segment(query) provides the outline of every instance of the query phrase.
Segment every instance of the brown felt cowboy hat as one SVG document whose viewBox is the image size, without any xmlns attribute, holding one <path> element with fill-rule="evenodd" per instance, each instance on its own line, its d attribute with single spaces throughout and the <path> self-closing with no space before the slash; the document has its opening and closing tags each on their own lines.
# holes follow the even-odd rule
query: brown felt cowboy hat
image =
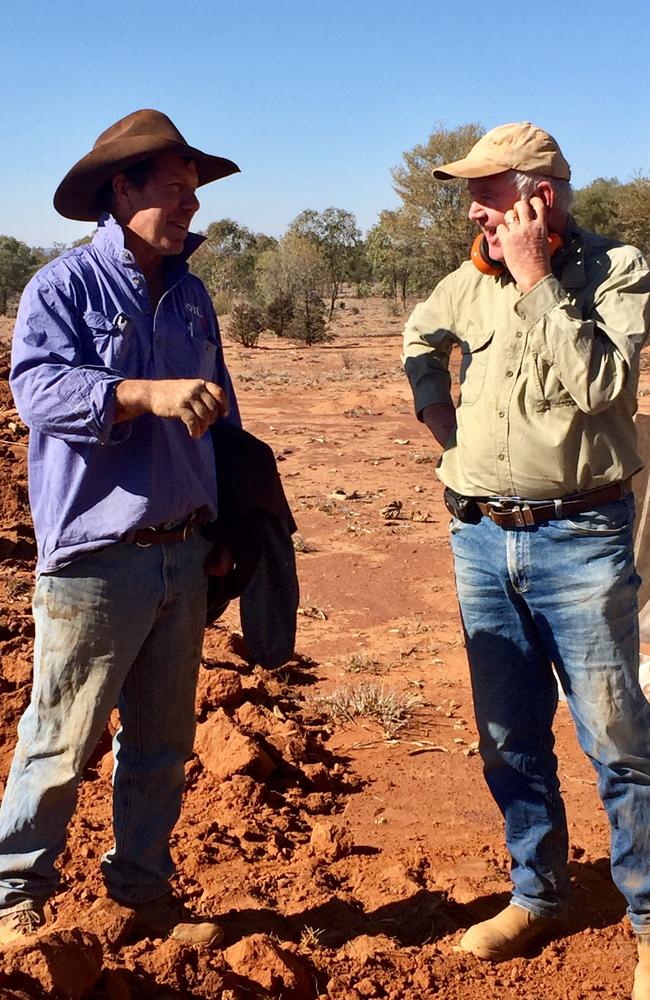
<svg viewBox="0 0 650 1000">
<path fill-rule="evenodd" d="M 173 152 L 195 162 L 200 186 L 240 171 L 232 160 L 207 154 L 189 145 L 170 119 L 158 110 L 144 109 L 129 114 L 100 134 L 91 151 L 73 166 L 58 187 L 54 196 L 54 207 L 64 217 L 81 221 L 97 221 L 103 209 L 100 203 L 100 192 L 115 175 L 136 163 L 165 152 Z"/>
</svg>

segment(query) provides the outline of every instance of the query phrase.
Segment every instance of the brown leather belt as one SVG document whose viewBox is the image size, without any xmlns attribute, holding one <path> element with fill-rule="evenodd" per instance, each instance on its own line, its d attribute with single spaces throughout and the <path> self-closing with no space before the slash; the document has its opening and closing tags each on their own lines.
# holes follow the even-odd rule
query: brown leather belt
<svg viewBox="0 0 650 1000">
<path fill-rule="evenodd" d="M 484 516 L 488 517 L 499 526 L 505 528 L 530 526 L 545 521 L 566 518 L 621 499 L 631 491 L 631 479 L 623 480 L 594 490 L 566 496 L 557 500 L 537 501 L 499 499 L 489 500 L 475 499 L 476 505 Z"/>
<path fill-rule="evenodd" d="M 134 543 L 141 547 L 148 547 L 153 544 L 167 544 L 183 542 L 192 536 L 200 525 L 196 511 L 192 513 L 175 527 L 167 528 L 162 526 L 137 529 L 126 536 L 125 541 Z"/>
</svg>

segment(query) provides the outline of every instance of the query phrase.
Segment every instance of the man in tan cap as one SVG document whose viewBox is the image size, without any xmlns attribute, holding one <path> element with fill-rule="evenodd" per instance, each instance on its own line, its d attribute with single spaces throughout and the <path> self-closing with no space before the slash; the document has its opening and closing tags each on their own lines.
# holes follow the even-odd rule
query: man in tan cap
<svg viewBox="0 0 650 1000">
<path fill-rule="evenodd" d="M 640 941 L 634 1000 L 650 999 L 650 708 L 638 685 L 637 577 L 633 561 L 631 476 L 640 469 L 633 424 L 640 354 L 649 323 L 650 273 L 639 251 L 578 228 L 570 214 L 570 167 L 552 136 L 527 122 L 497 127 L 482 137 L 464 159 L 433 170 L 438 179 L 467 178 L 471 201 L 469 216 L 480 229 L 471 259 L 441 281 L 428 300 L 415 307 L 404 331 L 404 360 L 418 415 L 444 449 L 437 473 L 445 485 L 457 585 L 487 784 L 504 816 L 513 885 L 512 903 L 495 917 L 470 928 L 461 940 L 462 949 L 494 962 L 523 954 L 533 939 L 559 930 L 568 905 L 567 828 L 553 748 L 552 724 L 558 697 L 553 665 L 562 684 L 582 746 L 596 767 L 599 790 L 612 827 L 612 875 L 628 903 L 628 915 Z M 454 345 L 461 348 L 460 401 L 455 408 L 450 395 L 449 356 Z"/>
<path fill-rule="evenodd" d="M 156 110 L 134 111 L 101 134 L 91 151 L 70 170 L 55 194 L 55 207 L 68 218 L 99 222 L 91 244 L 68 251 L 36 273 L 23 294 L 15 329 L 10 383 L 21 415 L 30 428 L 29 490 L 38 548 L 34 612 L 36 630 L 33 699 L 19 724 L 19 739 L 0 809 L 0 946 L 37 931 L 44 921 L 44 903 L 59 887 L 56 859 L 62 851 L 82 772 L 116 704 L 121 724 L 114 740 L 113 818 L 115 844 L 101 861 L 111 906 L 124 906 L 123 920 L 139 936 L 167 933 L 194 943 L 215 943 L 223 932 L 211 921 L 197 921 L 169 891 L 174 868 L 168 842 L 180 810 L 185 764 L 193 747 L 195 691 L 206 611 L 206 563 L 212 547 L 199 528 L 217 515 L 215 456 L 208 427 L 218 419 L 238 423 L 237 406 L 225 365 L 216 317 L 206 288 L 188 270 L 187 259 L 202 240 L 188 230 L 198 206 L 196 187 L 238 171 L 233 162 L 189 146 L 169 118 Z"/>
</svg>

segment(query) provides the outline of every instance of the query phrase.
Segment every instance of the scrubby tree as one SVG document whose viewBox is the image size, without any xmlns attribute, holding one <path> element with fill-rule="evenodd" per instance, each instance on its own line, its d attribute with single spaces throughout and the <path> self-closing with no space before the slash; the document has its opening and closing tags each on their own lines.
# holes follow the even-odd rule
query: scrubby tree
<svg viewBox="0 0 650 1000">
<path fill-rule="evenodd" d="M 263 234 L 256 234 L 244 226 L 231 219 L 226 218 L 211 223 L 205 233 L 205 241 L 192 256 L 190 260 L 193 272 L 199 276 L 213 296 L 221 295 L 230 303 L 237 295 L 252 296 L 255 291 L 255 266 L 257 258 L 276 243 L 274 239 Z"/>
<path fill-rule="evenodd" d="M 294 316 L 294 296 L 286 292 L 281 292 L 271 298 L 266 307 L 266 324 L 269 330 L 273 331 L 279 337 L 285 336 L 288 328 Z"/>
<path fill-rule="evenodd" d="M 409 218 L 415 228 L 421 230 L 423 263 L 430 273 L 433 282 L 458 267 L 468 256 L 471 243 L 475 233 L 475 226 L 467 218 L 469 203 L 466 180 L 437 181 L 432 175 L 433 167 L 464 157 L 483 133 L 482 127 L 475 123 L 469 123 L 450 130 L 440 124 L 425 143 L 403 153 L 404 163 L 392 171 L 394 186 L 409 214 Z"/>
<path fill-rule="evenodd" d="M 304 342 L 307 346 L 328 341 L 333 339 L 333 335 L 327 331 L 325 316 L 326 307 L 323 299 L 318 293 L 305 290 L 296 297 L 293 309 L 293 316 L 286 330 L 286 337 Z"/>
<path fill-rule="evenodd" d="M 650 256 L 650 176 L 639 175 L 619 189 L 617 209 L 619 234 L 622 240 L 639 248 L 646 256 Z"/>
<path fill-rule="evenodd" d="M 263 311 L 258 306 L 246 301 L 241 301 L 234 306 L 231 312 L 228 327 L 230 337 L 246 347 L 256 347 L 261 332 L 265 329 L 265 319 Z"/>
<path fill-rule="evenodd" d="M 345 276 L 346 280 L 355 284 L 357 289 L 357 296 L 361 297 L 363 288 L 367 288 L 373 277 L 372 266 L 368 256 L 366 241 L 360 240 L 356 245 L 351 253 L 347 271 Z"/>
<path fill-rule="evenodd" d="M 34 251 L 26 244 L 12 237 L 0 235 L 0 314 L 6 314 L 10 299 L 20 294 L 39 263 Z"/>
<path fill-rule="evenodd" d="M 384 293 L 392 298 L 395 304 L 400 297 L 405 309 L 408 291 L 429 287 L 431 280 L 426 268 L 426 255 L 424 245 L 424 231 L 416 213 L 403 208 L 396 210 L 386 210 L 381 212 L 379 221 L 368 233 L 366 243 L 367 253 L 375 279 L 381 282 Z"/>
<path fill-rule="evenodd" d="M 331 319 L 336 299 L 350 267 L 356 247 L 361 239 L 361 234 L 353 214 L 341 208 L 330 207 L 321 213 L 308 209 L 299 214 L 289 227 L 288 233 L 311 242 L 321 254 L 329 284 L 329 319 Z"/>
<path fill-rule="evenodd" d="M 257 263 L 257 289 L 260 299 L 267 308 L 267 324 L 279 335 L 303 340 L 308 345 L 330 337 L 325 330 L 324 311 L 322 291 L 328 282 L 328 273 L 321 251 L 311 238 L 299 235 L 290 229 L 280 242 L 277 249 L 268 251 L 261 255 Z"/>
<path fill-rule="evenodd" d="M 619 237 L 618 214 L 618 202 L 621 184 L 617 178 L 602 178 L 597 178 L 588 185 L 575 191 L 572 213 L 579 225 L 591 231 L 605 235 Z"/>
</svg>

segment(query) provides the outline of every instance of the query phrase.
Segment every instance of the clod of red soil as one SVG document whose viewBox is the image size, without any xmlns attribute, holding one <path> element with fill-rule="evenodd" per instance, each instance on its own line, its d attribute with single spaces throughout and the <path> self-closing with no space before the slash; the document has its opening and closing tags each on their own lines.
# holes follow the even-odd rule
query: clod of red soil
<svg viewBox="0 0 650 1000">
<path fill-rule="evenodd" d="M 117 951 L 127 937 L 135 918 L 135 911 L 118 903 L 107 897 L 101 897 L 93 903 L 84 917 L 78 920 L 78 926 L 96 935 L 105 949 L 111 951 Z"/>
<path fill-rule="evenodd" d="M 186 996 L 212 998 L 221 997 L 225 984 L 225 975 L 227 971 L 222 954 L 209 948 L 196 948 L 172 939 L 167 939 L 154 949 L 138 956 L 137 963 L 138 972 L 150 977 L 157 987 L 165 986 L 174 991 L 173 996 Z M 165 992 L 155 995 L 168 996 Z"/>
<path fill-rule="evenodd" d="M 294 722 L 279 718 L 266 708 L 247 702 L 238 709 L 237 714 L 238 721 L 248 732 L 262 735 L 270 746 L 274 748 L 283 758 L 295 763 L 299 763 L 304 759 L 306 751 L 306 741 Z"/>
<path fill-rule="evenodd" d="M 201 670 L 198 686 L 196 708 L 199 719 L 207 718 L 208 713 L 218 708 L 228 708 L 240 705 L 244 697 L 242 682 L 238 673 L 233 670 L 214 668 Z"/>
<path fill-rule="evenodd" d="M 360 935 L 345 944 L 341 950 L 341 955 L 353 959 L 355 963 L 362 967 L 368 962 L 382 955 L 397 951 L 398 946 L 394 940 L 384 935 Z"/>
<path fill-rule="evenodd" d="M 88 995 L 101 977 L 103 956 L 101 943 L 94 934 L 76 929 L 49 932 L 35 936 L 21 944 L 10 947 L 4 953 L 3 972 L 5 976 L 4 984 L 10 987 L 25 988 L 28 980 L 38 994 L 39 989 L 46 994 L 71 1000 L 80 1000 Z"/>
<path fill-rule="evenodd" d="M 275 766 L 268 754 L 251 738 L 243 733 L 223 709 L 218 709 L 207 721 L 198 727 L 195 745 L 195 750 L 204 767 L 216 777 L 222 779 L 229 778 L 237 774 L 249 774 L 262 781 L 271 774 Z"/>
<path fill-rule="evenodd" d="M 310 853 L 321 860 L 329 862 L 338 860 L 350 854 L 354 846 L 354 839 L 350 827 L 346 822 L 342 822 L 322 820 L 315 823 L 312 829 L 309 846 Z"/>
<path fill-rule="evenodd" d="M 304 763 L 300 766 L 303 773 L 308 780 L 311 788 L 317 792 L 326 792 L 330 790 L 332 786 L 332 781 L 329 770 L 321 761 L 313 764 Z"/>
<path fill-rule="evenodd" d="M 224 953 L 224 958 L 236 974 L 260 986 L 274 996 L 281 997 L 285 1000 L 313 1000 L 315 993 L 312 977 L 307 968 L 297 956 L 282 948 L 264 934 L 257 934 L 245 938 L 229 948 Z"/>
</svg>

